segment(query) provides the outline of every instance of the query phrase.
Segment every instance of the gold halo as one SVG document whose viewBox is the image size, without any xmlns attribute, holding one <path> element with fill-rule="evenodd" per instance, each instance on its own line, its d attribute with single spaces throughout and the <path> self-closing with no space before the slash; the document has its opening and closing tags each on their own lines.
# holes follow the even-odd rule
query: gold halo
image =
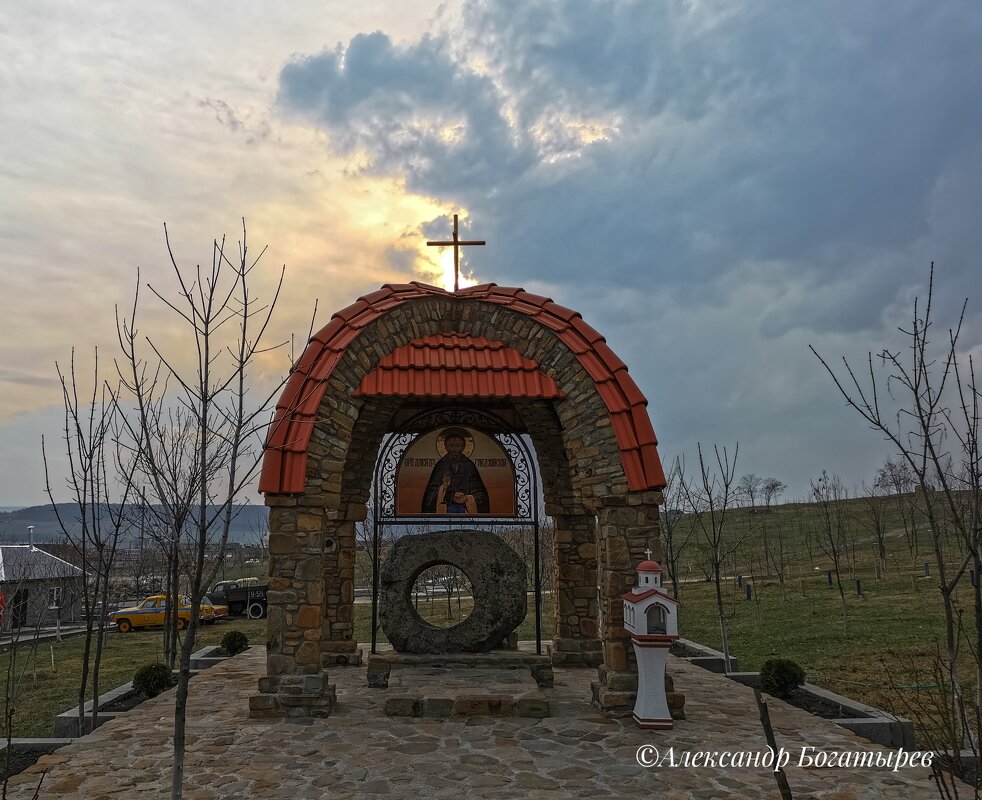
<svg viewBox="0 0 982 800">
<path fill-rule="evenodd" d="M 446 455 L 447 451 L 444 442 L 446 431 L 451 429 L 464 431 L 466 435 L 465 437 L 465 446 L 463 452 L 465 456 L 470 457 L 475 448 L 475 443 L 473 434 L 467 429 L 459 426 L 452 426 L 452 428 L 446 428 L 438 434 L 436 445 L 437 451 L 441 458 Z"/>
</svg>

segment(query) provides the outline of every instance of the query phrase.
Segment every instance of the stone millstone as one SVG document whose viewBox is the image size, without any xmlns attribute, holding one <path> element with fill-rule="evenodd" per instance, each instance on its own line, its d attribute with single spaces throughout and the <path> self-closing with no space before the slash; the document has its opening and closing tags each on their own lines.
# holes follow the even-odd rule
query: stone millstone
<svg viewBox="0 0 982 800">
<path fill-rule="evenodd" d="M 487 531 L 458 530 L 404 536 L 396 541 L 382 567 L 380 578 L 381 601 L 381 626 L 393 648 L 399 652 L 426 653 L 483 652 L 495 648 L 523 622 L 527 611 L 525 565 L 520 557 L 496 535 Z M 471 583 L 474 600 L 473 610 L 465 620 L 451 628 L 440 628 L 425 622 L 413 608 L 412 595 L 413 583 L 425 568 L 448 562 L 466 574 Z"/>
</svg>

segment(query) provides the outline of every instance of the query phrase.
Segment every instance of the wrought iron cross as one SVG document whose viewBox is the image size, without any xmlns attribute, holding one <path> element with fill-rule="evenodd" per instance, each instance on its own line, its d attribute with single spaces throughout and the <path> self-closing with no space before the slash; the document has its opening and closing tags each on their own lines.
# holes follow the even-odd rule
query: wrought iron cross
<svg viewBox="0 0 982 800">
<path fill-rule="evenodd" d="M 462 246 L 469 246 L 473 245 L 482 246 L 487 243 L 484 241 L 463 241 L 459 240 L 458 227 L 458 214 L 453 214 L 453 237 L 452 241 L 426 241 L 427 246 L 453 246 L 454 250 L 454 292 L 459 291 L 459 248 Z"/>
</svg>

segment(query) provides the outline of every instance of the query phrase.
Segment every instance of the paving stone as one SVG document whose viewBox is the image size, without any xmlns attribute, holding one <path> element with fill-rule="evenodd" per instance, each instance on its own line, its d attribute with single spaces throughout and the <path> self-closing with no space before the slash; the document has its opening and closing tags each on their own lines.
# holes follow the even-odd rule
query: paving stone
<svg viewBox="0 0 982 800">
<path fill-rule="evenodd" d="M 530 772 L 518 772 L 515 777 L 515 782 L 518 787 L 528 789 L 555 789 L 559 788 L 559 783 L 553 779 Z"/>
<path fill-rule="evenodd" d="M 310 800 L 376 797 L 421 798 L 616 798 L 663 797 L 670 800 L 777 796 L 771 771 L 702 769 L 641 769 L 634 758 L 641 744 L 675 748 L 676 753 L 699 750 L 762 750 L 765 746 L 751 689 L 673 659 L 670 665 L 677 686 L 687 694 L 687 718 L 670 731 L 640 731 L 628 720 L 603 718 L 588 704 L 593 670 L 557 669 L 556 688 L 542 690 L 552 703 L 560 696 L 565 716 L 537 720 L 514 717 L 428 718 L 390 718 L 382 714 L 382 691 L 365 689 L 365 668 L 333 669 L 339 701 L 331 717 L 298 724 L 279 720 L 260 723 L 247 721 L 248 700 L 265 668 L 259 649 L 214 667 L 192 680 L 188 724 L 190 742 L 186 767 L 187 800 L 217 797 L 241 800 Z M 146 703 L 47 757 L 49 766 L 40 797 L 119 800 L 166 797 L 169 791 L 173 691 Z M 928 770 L 799 769 L 793 766 L 786 770 L 795 797 L 876 800 L 938 797 Z M 804 745 L 836 750 L 881 749 L 828 722 L 774 700 L 768 705 L 779 744 L 794 752 Z M 33 799 L 43 766 L 11 779 L 7 796 L 13 800 Z"/>
<path fill-rule="evenodd" d="M 407 742 L 392 748 L 397 752 L 407 754 L 419 754 L 430 753 L 437 749 L 437 744 L 433 742 Z"/>
<path fill-rule="evenodd" d="M 471 789 L 490 788 L 499 788 L 508 784 L 510 779 L 502 776 L 485 775 L 469 780 L 468 785 Z"/>
<path fill-rule="evenodd" d="M 594 771 L 581 767 L 577 767 L 567 767 L 550 771 L 548 774 L 552 777 L 560 780 L 567 781 L 586 779 L 593 777 Z"/>
</svg>

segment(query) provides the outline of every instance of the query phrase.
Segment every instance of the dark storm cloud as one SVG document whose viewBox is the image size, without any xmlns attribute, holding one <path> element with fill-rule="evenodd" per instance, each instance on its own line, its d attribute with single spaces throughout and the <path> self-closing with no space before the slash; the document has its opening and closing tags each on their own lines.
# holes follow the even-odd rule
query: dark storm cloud
<svg viewBox="0 0 982 800">
<path fill-rule="evenodd" d="M 703 393 L 696 402 L 670 404 L 665 412 L 685 439 L 698 435 L 690 409 L 716 410 L 722 429 L 762 439 L 771 425 L 821 417 L 810 407 L 817 392 L 830 390 L 803 351 L 811 336 L 839 352 L 877 346 L 876 337 L 891 332 L 932 259 L 939 262 L 939 309 L 951 313 L 963 295 L 980 295 L 982 185 L 982 8 L 973 0 L 933 4 L 918 2 L 635 2 L 479 0 L 464 7 L 459 23 L 430 38 L 399 46 L 380 33 L 357 37 L 331 52 L 296 60 L 281 71 L 280 107 L 328 132 L 335 148 L 368 154 L 370 170 L 405 177 L 409 189 L 467 207 L 475 232 L 491 244 L 480 256 L 479 277 L 517 286 L 537 281 L 569 302 L 580 297 L 609 338 L 627 352 L 642 342 L 632 367 L 649 391 L 666 381 Z M 772 411 L 758 388 L 771 384 L 778 357 L 795 359 Z M 650 343 L 685 347 L 689 358 L 652 361 Z M 458 123 L 460 135 L 448 139 L 445 127 Z M 792 452 L 787 439 L 773 450 Z M 663 330 L 670 317 L 677 331 Z M 713 360 L 704 366 L 692 354 Z"/>
<path fill-rule="evenodd" d="M 509 129 L 490 81 L 457 64 L 450 55 L 445 41 L 428 37 L 409 47 L 396 47 L 386 35 L 378 32 L 354 37 L 348 45 L 287 65 L 281 75 L 280 104 L 330 129 L 335 147 L 346 153 L 362 147 L 372 151 L 375 170 L 406 172 L 414 184 L 421 187 L 445 172 L 446 177 L 437 181 L 444 187 L 463 184 L 488 186 L 498 179 L 502 170 L 522 171 L 532 163 L 509 144 Z"/>
<path fill-rule="evenodd" d="M 889 300 L 882 287 L 903 285 L 908 274 L 922 275 L 925 255 L 916 245 L 931 235 L 932 194 L 945 171 L 978 165 L 982 112 L 982 53 L 978 9 L 971 3 L 840 3 L 774 4 L 603 3 L 582 1 L 561 3 L 479 2 L 466 7 L 462 30 L 398 47 L 380 32 L 356 37 L 345 47 L 291 63 L 281 72 L 281 105 L 329 130 L 338 148 L 368 150 L 375 170 L 404 174 L 411 189 L 465 203 L 495 244 L 493 273 L 507 279 L 599 279 L 608 267 L 638 285 L 704 291 L 721 273 L 745 262 L 786 262 L 797 277 L 821 287 L 872 269 L 869 292 Z M 566 121 L 615 120 L 617 131 L 601 142 L 561 144 Z M 865 293 L 853 305 L 837 303 L 829 325 L 849 329 L 864 325 L 869 311 Z M 777 334 L 790 323 L 778 314 L 765 321 L 764 331 Z M 460 122 L 460 138 L 448 142 L 444 129 Z M 967 275 L 968 264 L 950 264 L 956 275 Z M 810 325 L 823 328 L 822 315 L 810 314 Z M 955 207 L 973 198 L 969 195 L 950 199 Z"/>
</svg>

